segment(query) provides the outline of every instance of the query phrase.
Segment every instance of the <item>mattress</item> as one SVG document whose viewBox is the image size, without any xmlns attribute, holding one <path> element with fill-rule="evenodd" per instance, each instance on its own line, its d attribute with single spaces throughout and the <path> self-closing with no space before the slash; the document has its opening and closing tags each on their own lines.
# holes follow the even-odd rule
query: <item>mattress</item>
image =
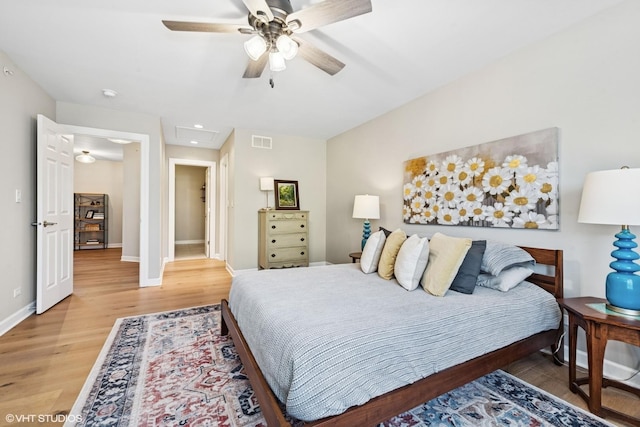
<svg viewBox="0 0 640 427">
<path fill-rule="evenodd" d="M 351 406 L 360 405 L 375 397 L 476 357 L 543 331 L 557 328 L 562 317 L 554 296 L 526 281 L 506 293 L 478 286 L 471 296 L 450 290 L 444 297 L 434 297 L 421 289 L 409 292 L 392 280 L 384 280 L 376 274 L 364 274 L 357 264 L 341 264 L 320 267 L 245 272 L 234 277 L 229 298 L 229 306 L 266 380 L 276 396 L 286 407 L 288 414 L 300 420 L 310 421 L 342 413 Z"/>
</svg>

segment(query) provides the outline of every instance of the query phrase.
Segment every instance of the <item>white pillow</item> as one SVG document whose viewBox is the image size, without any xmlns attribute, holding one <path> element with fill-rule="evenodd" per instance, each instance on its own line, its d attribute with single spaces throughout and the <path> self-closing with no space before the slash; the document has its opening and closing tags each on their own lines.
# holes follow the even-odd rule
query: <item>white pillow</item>
<svg viewBox="0 0 640 427">
<path fill-rule="evenodd" d="M 379 260 L 385 243 L 386 237 L 383 231 L 379 231 L 371 234 L 366 243 L 361 256 L 360 262 L 360 266 L 363 272 L 367 274 L 376 272 L 378 267 Z"/>
<path fill-rule="evenodd" d="M 520 266 L 516 266 L 504 270 L 497 276 L 482 273 L 478 276 L 477 285 L 499 290 L 505 292 L 515 287 L 521 283 L 534 272 L 531 268 Z"/>
<path fill-rule="evenodd" d="M 427 238 L 421 238 L 414 234 L 404 241 L 398 253 L 394 267 L 394 274 L 399 284 L 404 288 L 410 291 L 415 290 L 418 286 L 423 273 L 427 265 L 429 254 L 429 243 Z"/>
</svg>

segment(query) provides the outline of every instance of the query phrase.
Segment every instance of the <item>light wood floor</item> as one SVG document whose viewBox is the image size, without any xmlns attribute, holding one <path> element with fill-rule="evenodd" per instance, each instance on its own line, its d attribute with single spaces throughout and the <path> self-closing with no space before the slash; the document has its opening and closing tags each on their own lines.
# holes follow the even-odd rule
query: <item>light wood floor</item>
<svg viewBox="0 0 640 427">
<path fill-rule="evenodd" d="M 0 425 L 19 425 L 5 422 L 6 414 L 31 415 L 69 413 L 116 319 L 122 317 L 216 303 L 227 297 L 231 279 L 222 262 L 204 259 L 179 261 L 167 264 L 161 287 L 139 288 L 137 284 L 138 267 L 136 263 L 120 262 L 120 249 L 76 251 L 75 262 L 75 293 L 42 315 L 33 315 L 8 332 L 0 338 Z M 504 368 L 510 373 L 584 409 L 586 405 L 567 388 L 567 368 L 554 365 L 545 354 L 538 353 Z M 613 389 L 605 390 L 604 403 L 640 417 L 640 406 L 636 397 Z M 31 423 L 27 425 L 46 425 L 59 426 L 59 423 Z"/>
</svg>

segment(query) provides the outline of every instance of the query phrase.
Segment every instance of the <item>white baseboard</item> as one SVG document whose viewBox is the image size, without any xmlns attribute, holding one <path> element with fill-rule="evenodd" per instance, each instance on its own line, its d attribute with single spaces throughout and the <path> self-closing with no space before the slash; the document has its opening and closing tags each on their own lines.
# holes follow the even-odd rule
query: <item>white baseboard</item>
<svg viewBox="0 0 640 427">
<path fill-rule="evenodd" d="M 108 243 L 107 246 L 107 248 L 122 248 L 122 243 Z"/>
<path fill-rule="evenodd" d="M 139 264 L 140 260 L 139 257 L 127 256 L 121 256 L 121 261 L 126 262 L 138 262 Z"/>
<path fill-rule="evenodd" d="M 202 244 L 206 242 L 202 239 L 203 240 L 185 240 L 175 241 L 176 246 L 177 245 L 196 244 Z"/>
<path fill-rule="evenodd" d="M 36 309 L 36 305 L 35 301 L 29 304 L 8 317 L 0 321 L 0 336 L 4 335 L 7 332 L 27 318 L 31 315 L 35 313 Z"/>
</svg>

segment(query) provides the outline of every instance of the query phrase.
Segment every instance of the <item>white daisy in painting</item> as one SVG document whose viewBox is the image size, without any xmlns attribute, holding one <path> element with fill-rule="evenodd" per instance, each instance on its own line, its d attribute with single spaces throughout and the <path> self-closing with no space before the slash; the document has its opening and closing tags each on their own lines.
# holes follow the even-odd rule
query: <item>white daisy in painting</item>
<svg viewBox="0 0 640 427">
<path fill-rule="evenodd" d="M 525 189 L 521 189 L 512 191 L 505 199 L 505 204 L 508 208 L 510 210 L 514 212 L 526 212 L 535 209 L 537 201 L 537 194 L 533 191 L 529 191 Z"/>
<path fill-rule="evenodd" d="M 427 176 L 426 185 L 427 188 L 430 188 L 434 190 L 438 188 L 439 188 L 439 181 L 437 175 L 433 175 L 435 176 Z"/>
<path fill-rule="evenodd" d="M 403 187 L 403 196 L 404 200 L 411 200 L 414 196 L 416 194 L 416 190 L 415 186 L 411 183 L 405 183 Z"/>
<path fill-rule="evenodd" d="M 473 157 L 467 161 L 465 165 L 468 169 L 469 170 L 472 177 L 476 177 L 480 175 L 484 172 L 485 164 L 483 160 L 477 157 Z"/>
<path fill-rule="evenodd" d="M 458 214 L 460 218 L 460 222 L 464 222 L 469 220 L 473 215 L 473 209 L 475 204 L 473 203 L 465 202 L 461 202 L 457 207 Z"/>
<path fill-rule="evenodd" d="M 422 214 L 422 217 L 424 221 L 424 223 L 427 223 L 435 220 L 436 219 L 436 215 L 434 211 L 433 210 L 429 208 L 425 208 L 425 209 Z"/>
<path fill-rule="evenodd" d="M 471 202 L 469 203 L 482 202 L 484 199 L 484 193 L 479 188 L 475 187 L 468 187 L 462 190 L 461 200 L 464 202 Z"/>
<path fill-rule="evenodd" d="M 473 203 L 469 210 L 471 213 L 471 217 L 469 218 L 473 221 L 482 221 L 486 219 L 487 213 L 485 209 L 485 206 L 480 203 Z"/>
<path fill-rule="evenodd" d="M 513 214 L 508 208 L 501 203 L 495 203 L 494 205 L 485 207 L 485 213 L 486 211 L 485 219 L 490 222 L 491 222 L 493 227 L 509 227 L 512 220 Z"/>
<path fill-rule="evenodd" d="M 558 196 L 558 185 L 559 175 L 558 166 L 557 162 L 550 162 L 545 170 L 545 175 L 542 182 L 538 195 L 540 199 L 547 201 L 557 200 Z"/>
<path fill-rule="evenodd" d="M 440 188 L 438 194 L 443 206 L 447 207 L 452 208 L 456 207 L 461 198 L 462 192 L 458 186 L 450 184 Z"/>
<path fill-rule="evenodd" d="M 468 166 L 464 165 L 459 169 L 457 171 L 452 177 L 452 181 L 456 184 L 464 187 L 468 185 L 471 181 L 473 177 L 470 170 Z"/>
<path fill-rule="evenodd" d="M 422 174 L 415 177 L 414 177 L 411 184 L 412 184 L 415 190 L 415 193 L 421 194 L 423 190 L 426 185 L 426 176 Z"/>
<path fill-rule="evenodd" d="M 502 167 L 511 171 L 511 172 L 515 172 L 520 169 L 527 167 L 527 158 L 521 155 L 510 155 L 505 158 Z"/>
<path fill-rule="evenodd" d="M 544 229 L 557 230 L 559 227 L 558 219 L 558 215 L 548 215 L 546 219 L 546 222 L 540 225 L 539 227 L 540 229 Z"/>
<path fill-rule="evenodd" d="M 406 205 L 404 205 L 403 208 L 403 220 L 406 221 L 410 219 L 412 215 L 412 210 L 410 206 Z"/>
<path fill-rule="evenodd" d="M 425 207 L 425 203 L 424 199 L 420 196 L 415 196 L 411 201 L 411 210 L 416 213 L 421 213 Z"/>
<path fill-rule="evenodd" d="M 437 164 L 433 161 L 429 161 L 426 166 L 425 171 L 425 175 L 428 177 L 432 177 L 438 174 L 438 169 Z"/>
<path fill-rule="evenodd" d="M 544 178 L 546 175 L 544 170 L 537 165 L 521 168 L 516 172 L 516 184 L 519 188 L 524 190 L 537 192 L 540 187 L 541 189 Z"/>
<path fill-rule="evenodd" d="M 440 169 L 440 173 L 447 176 L 452 177 L 463 167 L 463 159 L 459 156 L 454 154 L 446 157 L 442 163 Z"/>
<path fill-rule="evenodd" d="M 439 224 L 448 225 L 457 225 L 460 221 L 459 213 L 456 209 L 452 209 L 444 207 L 438 212 L 437 217 Z"/>
<path fill-rule="evenodd" d="M 538 213 L 533 211 L 523 212 L 519 215 L 513 218 L 513 228 L 517 228 L 536 229 L 541 228 L 546 223 L 546 219 L 544 215 Z"/>
<path fill-rule="evenodd" d="M 435 203 L 437 195 L 438 195 L 434 187 L 428 186 L 424 189 L 422 196 L 422 197 L 427 205 L 431 205 L 431 204 Z"/>
<path fill-rule="evenodd" d="M 436 176 L 436 182 L 435 187 L 438 188 L 438 189 L 451 183 L 451 177 L 447 175 L 443 174 Z"/>
<path fill-rule="evenodd" d="M 482 180 L 482 185 L 484 192 L 494 195 L 500 194 L 506 191 L 512 183 L 511 178 L 512 174 L 509 169 L 497 167 L 494 167 L 485 174 Z"/>
</svg>

